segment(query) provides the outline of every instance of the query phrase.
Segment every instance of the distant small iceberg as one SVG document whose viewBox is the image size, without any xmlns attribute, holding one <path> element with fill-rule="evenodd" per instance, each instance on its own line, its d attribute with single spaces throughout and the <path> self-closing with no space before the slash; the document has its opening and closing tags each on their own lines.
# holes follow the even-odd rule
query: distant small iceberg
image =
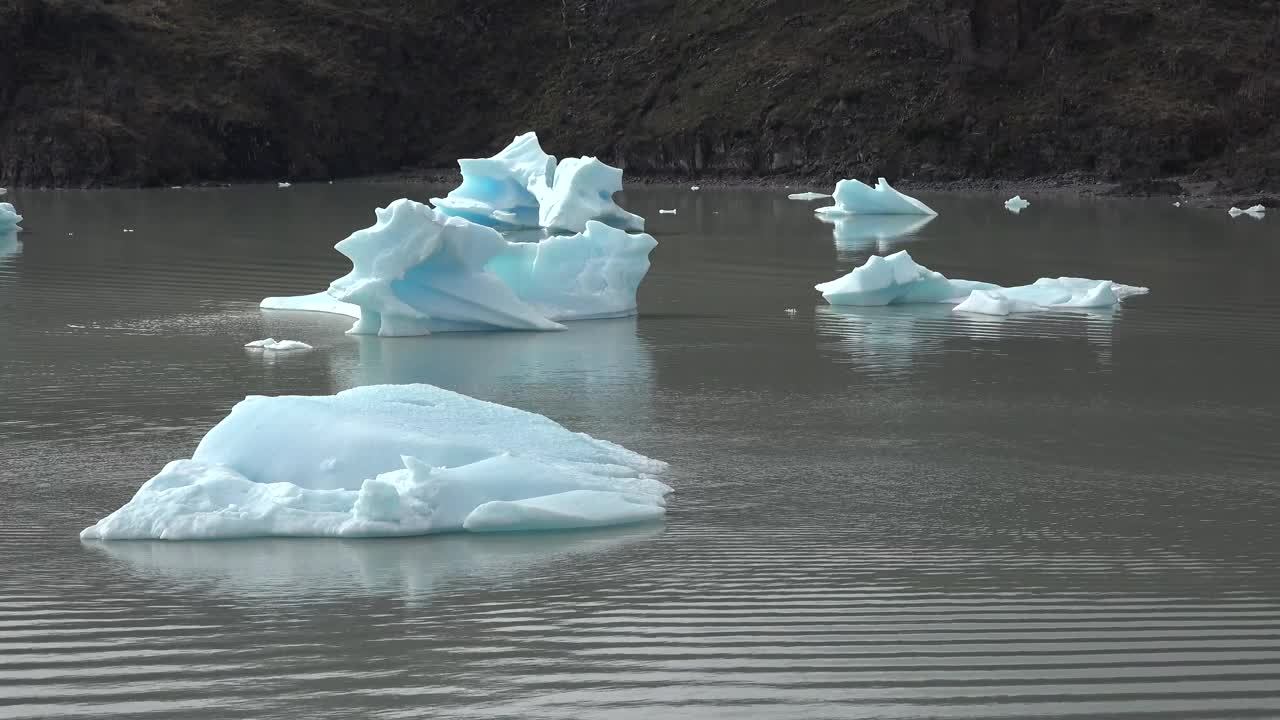
<svg viewBox="0 0 1280 720">
<path fill-rule="evenodd" d="M 314 348 L 310 345 L 301 341 L 287 340 L 277 340 L 273 338 L 266 338 L 266 339 L 249 342 L 243 346 L 252 349 L 258 349 L 270 351 L 286 351 L 309 350 Z"/>
<path fill-rule="evenodd" d="M 1015 214 L 1019 213 L 1024 209 L 1030 206 L 1030 202 L 1024 199 L 1019 195 L 1016 195 L 1003 203 L 1005 208 Z"/>
<path fill-rule="evenodd" d="M 612 195 L 622 190 L 622 170 L 605 164 L 594 157 L 567 158 L 559 160 L 543 151 L 535 133 L 529 132 L 515 138 L 506 148 L 490 158 L 460 159 L 458 163 L 463 177 L 462 183 L 444 198 L 431 198 L 430 203 L 441 212 L 500 230 L 514 230 L 540 227 L 563 232 L 583 232 L 588 222 L 598 222 L 627 231 L 644 231 L 644 218 L 619 208 Z"/>
<path fill-rule="evenodd" d="M 1030 285 L 1003 287 L 989 283 L 966 280 L 952 280 L 915 262 L 906 250 L 886 256 L 873 256 L 864 264 L 838 279 L 814 286 L 832 305 L 871 306 L 923 303 L 951 304 L 956 311 L 998 315 L 1062 308 L 1112 307 L 1128 297 L 1148 293 L 1148 288 L 1120 284 L 1112 281 L 1065 277 L 1040 279 Z"/>
<path fill-rule="evenodd" d="M 801 193 L 788 194 L 788 199 L 802 201 L 809 201 L 833 197 L 829 194 L 814 192 L 805 192 Z"/>
<path fill-rule="evenodd" d="M 1260 219 L 1265 216 L 1266 208 L 1260 204 L 1255 205 L 1243 210 L 1237 207 L 1231 207 L 1228 211 L 1231 217 L 1237 217 L 1241 215 L 1246 214 L 1256 219 Z"/>
<path fill-rule="evenodd" d="M 881 177 L 874 188 L 856 180 L 841 180 L 837 183 L 833 196 L 835 205 L 819 208 L 814 212 L 831 215 L 851 214 L 916 215 L 937 215 L 935 211 L 919 200 L 899 192 L 891 187 L 885 178 Z"/>
</svg>

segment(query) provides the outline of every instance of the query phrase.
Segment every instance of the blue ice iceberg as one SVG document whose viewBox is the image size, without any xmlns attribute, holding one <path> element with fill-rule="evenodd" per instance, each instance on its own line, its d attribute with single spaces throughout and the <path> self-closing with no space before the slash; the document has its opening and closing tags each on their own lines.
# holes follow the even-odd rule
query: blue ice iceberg
<svg viewBox="0 0 1280 720">
<path fill-rule="evenodd" d="M 857 180 L 841 180 L 837 183 L 833 196 L 836 205 L 818 208 L 815 212 L 828 215 L 874 214 L 883 215 L 936 215 L 936 212 L 919 200 L 901 193 L 891 187 L 883 177 L 878 179 L 877 185 L 873 188 Z"/>
<path fill-rule="evenodd" d="M 0 202 L 0 235 L 22 229 L 18 226 L 22 222 L 23 217 L 17 213 L 15 208 L 12 204 L 5 202 Z"/>
<path fill-rule="evenodd" d="M 513 142 L 493 157 L 480 159 L 462 159 L 458 161 L 463 177 L 462 183 L 444 198 L 432 198 L 430 203 L 446 214 L 502 230 L 540 227 L 558 231 L 579 232 L 585 230 L 588 222 L 595 221 L 624 230 L 639 231 L 644 230 L 644 219 L 620 208 L 613 200 L 613 194 L 622 190 L 622 170 L 605 164 L 593 157 L 567 158 L 559 161 L 542 150 L 535 133 L 529 132 L 515 138 Z"/>
<path fill-rule="evenodd" d="M 657 242 L 647 234 L 633 234 L 590 220 L 581 233 L 549 237 L 537 242 L 510 242 L 496 231 L 404 198 L 376 211 L 377 222 L 338 243 L 335 248 L 353 261 L 353 271 L 332 283 L 327 293 L 262 300 L 263 309 L 328 311 L 357 318 L 351 333 L 387 336 L 421 335 L 444 331 L 511 329 L 526 330 L 564 330 L 558 321 L 628 316 L 636 313 L 636 292 L 649 267 L 648 255 Z"/>
<path fill-rule="evenodd" d="M 247 397 L 202 439 L 191 459 L 173 461 L 139 489 L 129 502 L 81 533 L 81 539 L 205 539 L 262 536 L 357 537 L 420 535 L 456 531 L 547 530 L 605 526 L 655 520 L 663 517 L 670 487 L 656 479 L 668 466 L 612 443 L 568 430 L 546 417 L 475 399 L 429 385 L 364 386 L 329 396 Z"/>
<path fill-rule="evenodd" d="M 1030 203 L 1019 195 L 1015 195 L 1004 203 L 1005 208 L 1014 214 L 1018 214 L 1024 209 L 1030 206 Z"/>
<path fill-rule="evenodd" d="M 873 256 L 864 264 L 841 278 L 814 286 L 831 305 L 872 306 L 918 303 L 942 303 L 954 305 L 957 311 L 1001 315 L 1058 308 L 1082 308 L 1111 307 L 1130 296 L 1148 293 L 1148 288 L 1124 285 L 1107 280 L 1094 280 L 1079 278 L 1042 278 L 1030 285 L 1004 287 L 982 282 L 950 279 L 915 262 L 906 250 L 886 256 Z"/>
</svg>

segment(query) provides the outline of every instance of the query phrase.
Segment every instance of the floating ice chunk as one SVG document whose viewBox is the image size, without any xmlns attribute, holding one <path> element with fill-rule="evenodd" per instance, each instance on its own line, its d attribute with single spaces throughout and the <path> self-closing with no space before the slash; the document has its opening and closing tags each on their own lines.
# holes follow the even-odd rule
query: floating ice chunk
<svg viewBox="0 0 1280 720">
<path fill-rule="evenodd" d="M 1006 288 L 987 283 L 964 280 L 952 280 L 915 262 L 905 250 L 884 257 L 873 256 L 864 264 L 841 278 L 815 286 L 830 304 L 868 306 L 916 303 L 945 303 L 955 305 L 957 310 L 990 314 L 1004 314 L 1052 308 L 1113 306 L 1130 296 L 1148 293 L 1148 288 L 1119 284 L 1111 281 L 1064 277 L 1039 279 L 1033 284 Z"/>
<path fill-rule="evenodd" d="M 808 201 L 831 197 L 831 195 L 817 192 L 805 192 L 801 193 L 789 194 L 788 199 L 804 201 Z"/>
<path fill-rule="evenodd" d="M 657 243 L 649 234 L 632 234 L 589 220 L 583 232 L 525 243 L 508 242 L 497 231 L 402 198 L 377 211 L 376 225 L 356 232 L 335 247 L 353 261 L 353 271 L 332 283 L 327 293 L 288 298 L 267 298 L 260 304 L 264 309 L 332 312 L 357 318 L 351 333 L 388 336 L 420 335 L 444 331 L 511 329 L 536 330 L 564 330 L 557 321 L 627 316 L 636 313 L 635 292 L 649 269 L 648 255 Z"/>
<path fill-rule="evenodd" d="M 698 191 L 700 190 L 700 186 L 694 185 L 695 186 L 691 186 L 690 190 L 693 191 Z"/>
<path fill-rule="evenodd" d="M 1175 201 L 1172 205 L 1176 208 L 1180 208 L 1181 206 L 1181 202 L 1179 201 Z"/>
<path fill-rule="evenodd" d="M 542 150 L 535 133 L 529 132 L 519 136 L 492 158 L 458 160 L 463 177 L 462 183 L 444 198 L 432 198 L 430 203 L 446 214 L 503 230 L 540 227 L 571 232 L 583 231 L 588 221 L 598 221 L 621 229 L 639 231 L 644 230 L 644 219 L 619 208 L 611 197 L 622 189 L 622 170 L 605 164 L 593 157 L 567 158 L 559 162 Z"/>
<path fill-rule="evenodd" d="M 834 215 L 847 214 L 894 214 L 917 215 L 934 215 L 938 214 L 922 202 L 893 189 L 884 178 L 879 178 L 876 186 L 873 188 L 856 180 L 841 180 L 837 183 L 833 197 L 836 205 L 819 208 L 814 212 Z"/>
<path fill-rule="evenodd" d="M 915 263 L 906 250 L 886 256 L 872 256 L 862 265 L 841 278 L 814 286 L 830 304 L 870 306 L 907 303 L 957 303 L 975 289 L 996 289 L 996 285 L 949 280 L 941 274 Z"/>
<path fill-rule="evenodd" d="M 276 341 L 273 337 L 248 343 L 243 347 L 275 351 L 309 350 L 314 348 L 310 345 L 299 341 L 287 340 Z"/>
<path fill-rule="evenodd" d="M 659 214 L 677 214 L 677 209 L 659 209 Z"/>
<path fill-rule="evenodd" d="M 1261 205 L 1255 205 L 1243 210 L 1237 207 L 1231 207 L 1228 211 L 1232 218 L 1247 214 L 1256 219 L 1260 219 L 1265 216 L 1266 208 Z"/>
<path fill-rule="evenodd" d="M 80 533 L 82 539 L 203 539 L 260 536 L 402 536 L 465 530 L 542 530 L 624 524 L 662 518 L 669 487 L 655 478 L 666 470 L 665 464 L 584 434 L 571 432 L 543 416 L 485 402 L 427 385 L 366 386 L 329 396 L 248 397 L 202 439 L 191 459 L 170 462 L 122 507 Z"/>
<path fill-rule="evenodd" d="M 1005 208 L 1015 214 L 1019 213 L 1024 209 L 1030 206 L 1030 202 L 1016 195 L 1004 203 Z"/>
<path fill-rule="evenodd" d="M 5 202 L 0 202 L 0 233 L 21 230 L 19 226 L 23 219 L 22 215 L 18 214 L 15 208 L 12 204 Z"/>
<path fill-rule="evenodd" d="M 179 190 L 183 189 L 183 186 L 178 185 L 180 186 L 171 186 L 170 189 L 173 190 Z"/>
<path fill-rule="evenodd" d="M 291 187 L 291 183 L 287 182 L 278 182 L 277 185 L 278 188 L 282 189 Z"/>
<path fill-rule="evenodd" d="M 7 195 L 8 191 L 6 188 L 0 187 L 0 197 Z"/>
</svg>

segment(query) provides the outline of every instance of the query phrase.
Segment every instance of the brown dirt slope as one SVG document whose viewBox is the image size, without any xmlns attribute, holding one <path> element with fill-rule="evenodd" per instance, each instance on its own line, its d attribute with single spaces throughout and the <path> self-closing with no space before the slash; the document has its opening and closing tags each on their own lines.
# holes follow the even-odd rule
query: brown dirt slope
<svg viewBox="0 0 1280 720">
<path fill-rule="evenodd" d="M 537 129 L 550 153 L 599 155 L 636 173 L 904 177 L 927 180 L 1024 177 L 1076 173 L 1114 180 L 1181 175 L 1228 180 L 1228 187 L 1280 189 L 1280 7 L 1268 0 L 532 0 L 0 0 L 0 185 L 178 184 L 200 179 L 326 178 L 451 165 L 456 157 L 488 153 L 523 129 Z"/>
</svg>

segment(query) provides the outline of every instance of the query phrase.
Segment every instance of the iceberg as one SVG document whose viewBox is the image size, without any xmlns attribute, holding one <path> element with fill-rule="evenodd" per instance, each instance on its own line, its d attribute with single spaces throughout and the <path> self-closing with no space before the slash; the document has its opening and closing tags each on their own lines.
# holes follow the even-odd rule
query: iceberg
<svg viewBox="0 0 1280 720">
<path fill-rule="evenodd" d="M 915 262 L 904 249 L 887 256 L 873 256 L 864 264 L 841 278 L 814 286 L 831 305 L 872 306 L 920 303 L 941 303 L 954 305 L 957 311 L 1002 315 L 1058 308 L 1091 308 L 1115 306 L 1128 297 L 1149 292 L 1147 288 L 1125 285 L 1110 281 L 1068 277 L 1042 278 L 1029 285 L 1006 287 L 975 281 L 950 279 Z"/>
<path fill-rule="evenodd" d="M 937 213 L 922 202 L 894 190 L 883 177 L 878 179 L 877 185 L 873 188 L 856 180 L 841 180 L 837 183 L 833 196 L 836 205 L 819 208 L 814 212 L 833 215 L 868 214 L 897 215 L 936 215 Z"/>
<path fill-rule="evenodd" d="M 1231 207 L 1228 212 L 1234 218 L 1243 214 L 1247 214 L 1256 219 L 1260 219 L 1265 215 L 1266 209 L 1263 205 L 1255 205 L 1243 210 L 1237 207 Z"/>
<path fill-rule="evenodd" d="M 0 202 L 0 234 L 20 230 L 19 224 L 22 222 L 23 218 L 16 210 L 12 204 L 5 202 Z"/>
<path fill-rule="evenodd" d="M 299 341 L 287 340 L 276 341 L 273 337 L 261 340 L 253 341 L 244 345 L 245 348 L 260 349 L 270 351 L 282 351 L 305 350 L 313 349 L 311 345 Z"/>
<path fill-rule="evenodd" d="M 1017 215 L 1020 211 L 1030 206 L 1030 202 L 1016 195 L 1004 203 L 1005 208 Z"/>
<path fill-rule="evenodd" d="M 143 485 L 126 504 L 80 533 L 84 540 L 160 539 L 177 540 L 272 536 L 323 537 L 384 537 L 465 531 L 480 532 L 565 529 L 619 525 L 661 519 L 670 487 L 656 478 L 667 470 L 666 464 L 602 440 L 568 430 L 546 417 L 421 384 L 366 386 L 327 396 L 246 397 L 202 439 L 191 458 L 172 461 Z"/>
<path fill-rule="evenodd" d="M 582 233 L 548 237 L 537 242 L 509 242 L 499 232 L 405 198 L 376 211 L 376 225 L 357 231 L 334 247 L 353 261 L 353 271 L 333 282 L 327 292 L 297 297 L 268 297 L 260 303 L 263 309 L 331 312 L 357 318 L 350 333 L 386 336 L 426 335 L 434 332 L 507 329 L 524 330 L 563 330 L 558 321 L 621 317 L 636 313 L 636 292 L 649 267 L 648 254 L 658 243 L 648 234 L 631 234 L 595 221 L 588 221 Z"/>
<path fill-rule="evenodd" d="M 659 209 L 659 214 L 677 214 L 678 210 L 676 209 Z"/>
<path fill-rule="evenodd" d="M 502 230 L 540 227 L 567 232 L 582 232 L 591 220 L 624 230 L 639 231 L 644 230 L 644 219 L 620 208 L 613 200 L 613 194 L 622 190 L 622 170 L 605 164 L 593 157 L 567 158 L 560 161 L 544 152 L 535 133 L 529 132 L 515 138 L 511 144 L 491 158 L 458 160 L 464 181 L 444 198 L 431 198 L 430 203 L 445 214 Z"/>
<path fill-rule="evenodd" d="M 805 192 L 801 193 L 788 194 L 788 199 L 804 201 L 809 201 L 831 197 L 831 195 L 829 194 L 813 192 Z"/>
</svg>

